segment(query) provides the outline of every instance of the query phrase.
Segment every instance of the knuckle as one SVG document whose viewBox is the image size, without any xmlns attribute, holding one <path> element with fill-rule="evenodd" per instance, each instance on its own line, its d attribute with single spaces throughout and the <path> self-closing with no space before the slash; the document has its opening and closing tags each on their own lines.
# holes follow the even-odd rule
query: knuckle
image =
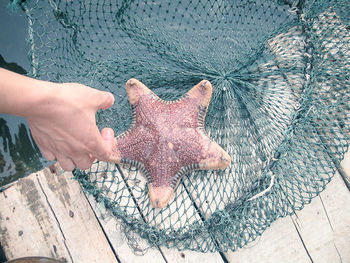
<svg viewBox="0 0 350 263">
<path fill-rule="evenodd" d="M 71 145 L 65 144 L 66 145 L 62 145 L 60 149 L 60 154 L 65 156 L 72 157 L 75 155 L 75 151 L 73 147 Z"/>
<path fill-rule="evenodd" d="M 102 153 L 101 154 L 100 159 L 103 160 L 104 160 L 108 159 L 109 155 L 109 153 L 108 152 L 104 152 Z"/>
<path fill-rule="evenodd" d="M 89 141 L 85 143 L 87 144 L 85 144 L 87 149 L 90 151 L 92 151 L 96 149 L 98 145 L 99 144 L 95 141 L 97 140 L 89 140 Z"/>
<path fill-rule="evenodd" d="M 110 152 L 103 147 L 104 146 L 97 143 L 99 142 L 93 141 L 95 142 L 90 142 L 90 143 L 86 145 L 87 151 L 87 152 L 92 154 L 95 157 L 100 160 L 105 160 L 109 158 Z"/>
</svg>

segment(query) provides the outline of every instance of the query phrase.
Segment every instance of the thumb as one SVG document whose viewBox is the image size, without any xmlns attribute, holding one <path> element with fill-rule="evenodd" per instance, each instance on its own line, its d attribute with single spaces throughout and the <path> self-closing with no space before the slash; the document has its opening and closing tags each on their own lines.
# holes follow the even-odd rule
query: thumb
<svg viewBox="0 0 350 263">
<path fill-rule="evenodd" d="M 98 109 L 106 109 L 110 107 L 114 104 L 114 99 L 115 101 L 113 94 L 109 92 L 101 91 L 100 92 L 100 103 Z"/>
<path fill-rule="evenodd" d="M 113 129 L 109 128 L 104 128 L 101 132 L 101 133 L 98 137 L 98 142 L 96 146 L 94 148 L 90 149 L 91 153 L 92 156 L 101 161 L 108 161 L 112 153 L 112 151 L 114 143 L 114 133 Z M 99 132 L 97 128 L 96 126 L 96 128 L 99 134 Z"/>
</svg>

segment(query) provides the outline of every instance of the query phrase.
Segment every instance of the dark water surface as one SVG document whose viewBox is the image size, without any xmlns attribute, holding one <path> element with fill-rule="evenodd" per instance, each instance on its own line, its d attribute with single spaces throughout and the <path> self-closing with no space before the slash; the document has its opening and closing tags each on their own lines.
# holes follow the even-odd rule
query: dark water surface
<svg viewBox="0 0 350 263">
<path fill-rule="evenodd" d="M 0 185 L 6 184 L 40 169 L 48 165 L 48 163 L 42 156 L 38 148 L 32 139 L 30 133 L 26 120 L 20 117 L 2 114 L 0 112 Z M 25 74 L 29 70 L 30 64 L 28 57 L 27 32 L 27 19 L 20 9 L 16 12 L 10 12 L 6 7 L 8 1 L 0 0 L 0 67 L 2 67 L 21 74 Z"/>
</svg>

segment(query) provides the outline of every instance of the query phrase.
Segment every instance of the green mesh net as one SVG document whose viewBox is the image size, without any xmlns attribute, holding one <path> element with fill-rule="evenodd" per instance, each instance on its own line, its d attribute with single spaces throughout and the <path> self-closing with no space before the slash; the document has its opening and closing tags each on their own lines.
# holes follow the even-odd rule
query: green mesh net
<svg viewBox="0 0 350 263">
<path fill-rule="evenodd" d="M 138 235 L 147 240 L 150 246 L 163 246 L 202 251 L 221 251 L 234 250 L 255 239 L 275 220 L 300 209 L 323 190 L 336 171 L 348 147 L 350 130 L 350 49 L 350 10 L 348 1 L 311 0 L 307 1 L 238 0 L 234 1 L 200 0 L 165 1 L 149 0 L 100 1 L 96 0 L 80 1 L 29 0 L 15 2 L 27 15 L 29 22 L 28 42 L 31 48 L 32 76 L 56 82 L 79 82 L 115 94 L 116 102 L 112 108 L 98 113 L 98 126 L 112 127 L 118 135 L 130 127 L 131 113 L 124 83 L 130 78 L 138 78 L 163 99 L 170 100 L 178 98 L 203 79 L 207 79 L 213 84 L 213 97 L 204 123 L 208 134 L 230 154 L 233 163 L 224 171 L 195 171 L 183 177 L 170 203 L 163 209 L 155 209 L 150 205 L 147 182 L 141 172 L 133 166 L 96 162 L 89 171 L 75 171 L 75 177 L 98 202 L 120 220 L 131 244 L 137 248 L 133 235 Z"/>
</svg>

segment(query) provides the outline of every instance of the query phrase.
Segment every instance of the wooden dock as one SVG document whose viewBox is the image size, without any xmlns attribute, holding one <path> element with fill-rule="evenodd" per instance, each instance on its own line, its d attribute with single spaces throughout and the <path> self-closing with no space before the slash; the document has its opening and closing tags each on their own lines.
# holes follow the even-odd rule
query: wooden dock
<svg viewBox="0 0 350 263">
<path fill-rule="evenodd" d="M 235 252 L 219 253 L 203 253 L 188 251 L 179 251 L 162 247 L 149 249 L 144 255 L 136 255 L 128 245 L 120 229 L 120 223 L 99 205 L 94 200 L 91 196 L 86 195 L 77 181 L 73 180 L 71 172 L 66 172 L 61 175 L 57 175 L 60 171 L 57 166 L 54 172 L 48 168 L 21 179 L 7 186 L 0 194 L 0 241 L 3 252 L 7 259 L 31 256 L 44 256 L 64 260 L 68 262 L 153 262 L 230 262 L 234 263 L 291 262 L 350 262 L 350 192 L 343 180 L 350 179 L 350 153 L 348 153 L 341 165 L 340 173 L 337 172 L 325 190 L 301 211 L 276 221 L 265 231 L 261 237 L 246 247 Z"/>
</svg>

